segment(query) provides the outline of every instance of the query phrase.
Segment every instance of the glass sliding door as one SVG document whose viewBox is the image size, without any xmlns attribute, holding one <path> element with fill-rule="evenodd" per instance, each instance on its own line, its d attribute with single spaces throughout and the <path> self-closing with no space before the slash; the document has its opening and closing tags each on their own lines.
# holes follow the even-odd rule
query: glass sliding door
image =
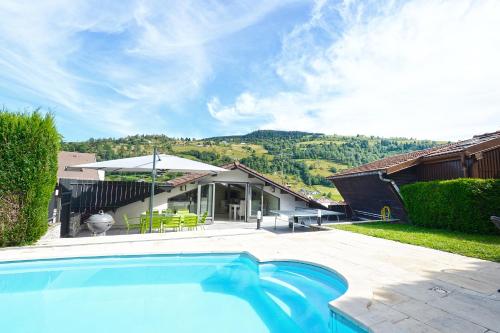
<svg viewBox="0 0 500 333">
<path fill-rule="evenodd" d="M 196 213 L 198 205 L 198 201 L 197 200 L 198 196 L 197 189 L 192 189 L 194 190 L 187 191 L 168 199 L 168 208 L 176 211 L 182 209 L 186 209 L 192 213 Z"/>
<path fill-rule="evenodd" d="M 213 206 L 214 200 L 214 184 L 205 184 L 201 185 L 198 185 L 198 198 L 199 196 L 198 215 L 200 216 L 207 212 L 207 218 L 213 219 L 213 215 L 214 211 L 213 209 L 214 205 Z"/>
<path fill-rule="evenodd" d="M 261 212 L 263 209 L 262 205 L 263 201 L 263 190 L 261 185 L 250 185 L 250 216 L 255 218 L 257 217 L 257 213 L 260 209 Z"/>
<path fill-rule="evenodd" d="M 263 197 L 263 215 L 271 215 L 271 211 L 274 210 L 279 210 L 280 208 L 280 199 L 277 197 L 267 192 L 264 192 Z"/>
</svg>

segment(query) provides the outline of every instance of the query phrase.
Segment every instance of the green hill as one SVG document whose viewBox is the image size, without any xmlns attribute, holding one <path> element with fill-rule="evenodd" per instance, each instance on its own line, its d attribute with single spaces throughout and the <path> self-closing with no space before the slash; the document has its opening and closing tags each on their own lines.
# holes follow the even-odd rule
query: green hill
<svg viewBox="0 0 500 333">
<path fill-rule="evenodd" d="M 180 138 L 171 138 L 164 135 L 138 135 L 121 138 L 92 139 L 82 142 L 62 142 L 62 150 L 96 153 L 98 160 L 104 160 L 150 154 L 155 146 L 163 153 L 171 154 L 219 165 L 237 160 L 281 183 L 291 186 L 294 190 L 310 192 L 315 197 L 327 196 L 334 199 L 341 199 L 336 190 L 324 177 L 343 169 L 366 163 L 392 155 L 435 146 L 441 142 L 400 138 L 385 138 L 359 135 L 355 136 L 344 136 L 292 131 L 259 130 L 245 135 L 225 136 L 202 139 Z M 137 179 L 136 175 L 127 175 L 127 179 Z M 173 175 L 163 175 L 164 180 Z"/>
</svg>

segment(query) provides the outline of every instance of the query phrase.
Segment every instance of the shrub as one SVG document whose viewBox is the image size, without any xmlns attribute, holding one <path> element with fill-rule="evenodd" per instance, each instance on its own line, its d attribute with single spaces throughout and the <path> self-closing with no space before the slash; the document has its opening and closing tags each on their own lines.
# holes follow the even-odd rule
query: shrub
<svg viewBox="0 0 500 333">
<path fill-rule="evenodd" d="M 490 215 L 500 215 L 500 179 L 454 179 L 456 180 L 420 182 L 401 187 L 401 191 L 410 220 L 415 225 L 474 233 L 484 233 L 499 232 L 490 221 Z"/>
<path fill-rule="evenodd" d="M 60 138 L 51 115 L 42 115 L 37 111 L 30 113 L 12 113 L 0 109 L 0 246 L 11 246 L 31 243 L 39 239 L 47 231 L 48 205 L 55 187 L 57 170 L 57 155 L 59 150 Z"/>
</svg>

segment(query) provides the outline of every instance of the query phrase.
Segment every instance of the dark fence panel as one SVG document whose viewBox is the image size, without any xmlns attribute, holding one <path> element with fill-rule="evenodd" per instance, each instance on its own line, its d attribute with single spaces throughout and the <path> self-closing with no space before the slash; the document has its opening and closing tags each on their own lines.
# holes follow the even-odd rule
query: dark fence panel
<svg viewBox="0 0 500 333">
<path fill-rule="evenodd" d="M 140 200 L 144 200 L 150 196 L 151 187 L 151 183 L 143 182 L 117 181 L 103 181 L 60 179 L 61 209 L 61 237 L 67 236 L 69 232 L 69 223 L 71 215 L 76 213 L 80 214 L 82 221 L 92 214 L 99 212 L 100 210 L 107 211 L 111 210 L 114 211 L 118 208 Z M 163 192 L 166 188 L 155 187 L 155 194 Z"/>
<path fill-rule="evenodd" d="M 71 211 L 71 206 L 70 208 L 72 194 L 71 190 L 71 186 L 65 180 L 61 180 L 59 187 L 59 193 L 61 201 L 60 211 L 58 213 L 60 217 L 61 226 L 60 229 L 60 236 L 65 237 L 69 232 L 69 223 Z"/>
</svg>

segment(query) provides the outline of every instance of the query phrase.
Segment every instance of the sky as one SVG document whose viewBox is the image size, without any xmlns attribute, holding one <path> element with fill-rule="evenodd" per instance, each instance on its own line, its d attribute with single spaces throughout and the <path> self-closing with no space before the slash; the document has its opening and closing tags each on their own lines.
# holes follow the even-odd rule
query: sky
<svg viewBox="0 0 500 333">
<path fill-rule="evenodd" d="M 165 0 L 84 1 L 80 0 L 1 0 L 0 5 L 0 106 L 13 111 L 39 109 L 54 114 L 58 128 L 65 140 L 83 140 L 93 137 L 118 137 L 137 134 L 164 134 L 175 137 L 205 137 L 246 133 L 258 129 L 294 130 L 347 135 L 358 134 L 442 140 L 457 140 L 500 129 L 500 0 L 346 0 L 342 1 L 308 0 L 169 1 Z"/>
</svg>

